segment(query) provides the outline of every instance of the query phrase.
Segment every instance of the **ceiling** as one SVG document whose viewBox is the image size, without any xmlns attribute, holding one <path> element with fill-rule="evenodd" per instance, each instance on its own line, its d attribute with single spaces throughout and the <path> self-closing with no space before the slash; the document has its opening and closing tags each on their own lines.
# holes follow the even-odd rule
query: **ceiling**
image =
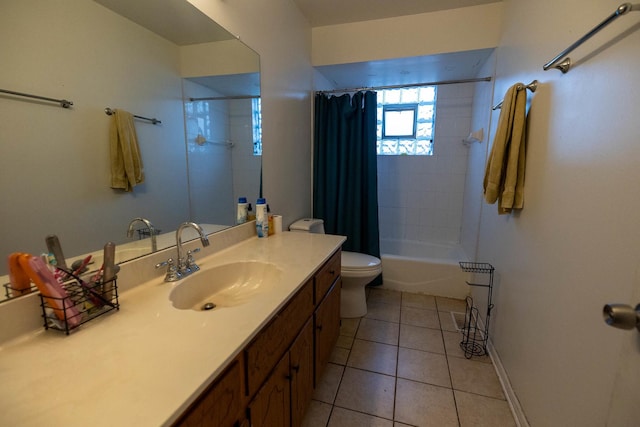
<svg viewBox="0 0 640 427">
<path fill-rule="evenodd" d="M 409 15 L 494 3 L 503 0 L 293 0 L 298 6 L 312 27 L 331 25 Z"/>
</svg>

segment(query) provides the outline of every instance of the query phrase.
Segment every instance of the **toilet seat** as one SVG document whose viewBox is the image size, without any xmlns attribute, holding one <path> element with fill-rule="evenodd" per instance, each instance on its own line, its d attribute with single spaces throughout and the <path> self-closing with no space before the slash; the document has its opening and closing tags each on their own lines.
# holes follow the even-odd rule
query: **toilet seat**
<svg viewBox="0 0 640 427">
<path fill-rule="evenodd" d="M 341 264 L 341 275 L 349 277 L 354 277 L 372 275 L 376 276 L 381 273 L 382 268 L 380 259 L 370 255 L 359 253 L 344 251 L 342 251 Z"/>
</svg>

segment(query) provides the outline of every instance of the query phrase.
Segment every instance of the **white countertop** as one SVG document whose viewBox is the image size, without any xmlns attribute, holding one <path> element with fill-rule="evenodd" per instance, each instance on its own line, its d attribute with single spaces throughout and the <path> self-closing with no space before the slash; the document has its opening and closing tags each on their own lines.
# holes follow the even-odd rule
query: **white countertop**
<svg viewBox="0 0 640 427">
<path fill-rule="evenodd" d="M 346 240 L 340 236 L 285 232 L 265 239 L 251 238 L 215 254 L 197 260 L 203 270 L 215 265 L 250 260 L 272 263 L 282 270 L 280 285 L 274 290 L 240 306 L 209 311 L 177 310 L 172 305 L 168 295 L 177 283 L 165 283 L 161 277 L 148 281 L 120 295 L 120 310 L 109 313 L 83 325 L 69 336 L 59 331 L 39 331 L 0 348 L 0 426 L 151 426 L 170 425 L 239 352 L 312 274 Z"/>
</svg>

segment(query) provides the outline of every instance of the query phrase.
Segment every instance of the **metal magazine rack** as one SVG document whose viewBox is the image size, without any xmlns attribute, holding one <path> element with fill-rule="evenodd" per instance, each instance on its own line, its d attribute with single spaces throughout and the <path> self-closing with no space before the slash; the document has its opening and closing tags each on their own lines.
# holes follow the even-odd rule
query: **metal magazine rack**
<svg viewBox="0 0 640 427">
<path fill-rule="evenodd" d="M 479 311 L 471 296 L 467 296 L 466 301 L 465 319 L 462 332 L 463 336 L 460 346 L 464 352 L 465 357 L 469 359 L 474 356 L 482 356 L 487 354 L 487 345 L 489 334 L 489 330 L 491 311 L 493 307 L 492 300 L 492 294 L 494 267 L 488 263 L 464 262 L 459 262 L 461 269 L 466 272 L 484 274 L 489 274 L 488 283 L 484 284 L 466 282 L 469 286 L 484 287 L 488 289 L 487 310 L 483 326 L 479 315 Z"/>
</svg>

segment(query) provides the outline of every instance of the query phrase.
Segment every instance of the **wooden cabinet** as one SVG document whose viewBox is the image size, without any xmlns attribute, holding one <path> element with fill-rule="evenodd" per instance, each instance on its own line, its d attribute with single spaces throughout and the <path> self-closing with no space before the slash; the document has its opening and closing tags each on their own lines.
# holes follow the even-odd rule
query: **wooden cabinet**
<svg viewBox="0 0 640 427">
<path fill-rule="evenodd" d="M 329 359 L 339 334 L 340 318 L 340 267 L 341 253 L 339 249 L 300 289 L 278 313 L 256 336 L 206 391 L 177 422 L 175 426 L 254 427 L 297 427 L 301 425 L 316 384 Z"/>
<path fill-rule="evenodd" d="M 326 366 L 329 361 L 339 335 L 340 323 L 340 302 L 341 280 L 339 277 L 325 297 L 318 306 L 314 315 L 315 325 L 315 354 L 316 358 L 315 371 L 315 385 L 319 381 Z"/>
<path fill-rule="evenodd" d="M 314 340 L 313 319 L 309 318 L 307 322 L 293 344 L 289 353 L 290 357 L 291 397 L 291 424 L 296 427 L 301 425 L 307 408 L 311 400 L 314 388 Z"/>
<path fill-rule="evenodd" d="M 287 427 L 291 426 L 290 411 L 290 356 L 287 352 L 277 364 L 273 372 L 262 386 L 249 406 L 250 419 L 252 427 L 273 427 L 278 426 Z"/>
<path fill-rule="evenodd" d="M 245 419 L 245 412 L 246 400 L 244 392 L 244 366 L 242 354 L 234 360 L 216 380 L 198 399 L 191 407 L 174 425 L 184 427 L 203 427 L 214 426 L 221 427 L 238 425 Z"/>
</svg>

